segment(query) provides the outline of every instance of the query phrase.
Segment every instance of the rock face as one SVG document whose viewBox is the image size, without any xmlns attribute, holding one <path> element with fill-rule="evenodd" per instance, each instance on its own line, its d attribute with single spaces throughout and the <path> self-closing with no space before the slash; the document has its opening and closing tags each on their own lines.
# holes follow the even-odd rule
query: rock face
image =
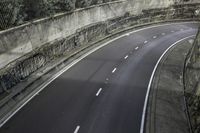
<svg viewBox="0 0 200 133">
<path fill-rule="evenodd" d="M 185 90 L 188 106 L 188 110 L 192 126 L 194 133 L 199 133 L 200 131 L 200 31 L 199 31 L 196 39 L 193 45 L 193 47 L 188 55 L 188 57 L 186 61 L 185 74 Z"/>
</svg>

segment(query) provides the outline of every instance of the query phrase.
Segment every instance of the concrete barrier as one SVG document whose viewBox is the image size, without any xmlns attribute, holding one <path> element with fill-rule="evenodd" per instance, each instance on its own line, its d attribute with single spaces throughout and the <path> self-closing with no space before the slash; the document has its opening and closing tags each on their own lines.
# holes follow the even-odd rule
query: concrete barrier
<svg viewBox="0 0 200 133">
<path fill-rule="evenodd" d="M 4 67 L 4 66 L 30 52 L 37 48 L 42 46 L 47 43 L 55 40 L 58 39 L 64 38 L 71 35 L 76 33 L 76 30 L 89 25 L 103 21 L 105 21 L 114 17 L 123 16 L 126 11 L 127 10 L 123 8 L 126 3 L 126 1 L 120 1 L 116 2 L 111 2 L 106 4 L 102 4 L 97 6 L 94 6 L 83 9 L 79 9 L 73 12 L 58 14 L 54 16 L 34 21 L 21 26 L 10 29 L 5 31 L 1 31 L 0 34 L 0 58 L 1 62 L 0 69 Z"/>
</svg>

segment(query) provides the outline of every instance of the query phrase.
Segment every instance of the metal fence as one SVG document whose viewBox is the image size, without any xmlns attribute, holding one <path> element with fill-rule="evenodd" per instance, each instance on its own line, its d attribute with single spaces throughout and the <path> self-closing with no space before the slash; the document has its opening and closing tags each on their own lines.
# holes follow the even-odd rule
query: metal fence
<svg viewBox="0 0 200 133">
<path fill-rule="evenodd" d="M 6 29 L 16 24 L 19 10 L 19 7 L 20 1 L 12 0 L 3 0 L 1 1 L 0 2 L 0 30 Z"/>
</svg>

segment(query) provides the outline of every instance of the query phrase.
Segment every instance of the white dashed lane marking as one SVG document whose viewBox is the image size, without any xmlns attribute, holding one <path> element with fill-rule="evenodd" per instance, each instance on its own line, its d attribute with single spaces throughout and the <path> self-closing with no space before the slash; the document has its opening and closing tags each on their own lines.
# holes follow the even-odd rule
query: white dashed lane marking
<svg viewBox="0 0 200 133">
<path fill-rule="evenodd" d="M 167 34 L 166 33 L 162 33 L 163 36 Z"/>
<path fill-rule="evenodd" d="M 154 39 L 158 37 L 157 36 L 153 36 Z"/>
<path fill-rule="evenodd" d="M 114 68 L 112 72 L 113 73 L 118 69 L 116 68 Z"/>
<path fill-rule="evenodd" d="M 144 41 L 144 44 L 148 43 L 148 41 Z"/>
<path fill-rule="evenodd" d="M 78 133 L 78 132 L 80 128 L 80 126 L 77 126 L 74 132 L 74 133 Z"/>
<path fill-rule="evenodd" d="M 135 50 L 136 50 L 140 47 L 136 47 Z"/>
<path fill-rule="evenodd" d="M 96 94 L 96 96 L 99 96 L 100 92 L 101 94 L 102 89 L 101 87 Z"/>
<path fill-rule="evenodd" d="M 126 59 L 128 58 L 128 55 L 127 55 L 123 58 Z"/>
</svg>

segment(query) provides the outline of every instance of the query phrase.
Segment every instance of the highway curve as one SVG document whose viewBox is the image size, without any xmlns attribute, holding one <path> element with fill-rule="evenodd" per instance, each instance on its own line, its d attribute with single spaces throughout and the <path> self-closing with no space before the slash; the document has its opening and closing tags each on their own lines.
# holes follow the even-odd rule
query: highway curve
<svg viewBox="0 0 200 133">
<path fill-rule="evenodd" d="M 186 37 L 196 34 L 198 25 L 195 23 L 174 23 L 172 24 L 164 24 L 159 26 L 146 28 L 122 37 L 112 42 L 89 55 L 65 72 L 45 88 L 40 94 L 35 97 L 17 113 L 0 129 L 0 133 L 139 133 L 145 98 L 149 81 L 153 70 L 158 60 L 162 54 L 169 46 Z"/>
</svg>

